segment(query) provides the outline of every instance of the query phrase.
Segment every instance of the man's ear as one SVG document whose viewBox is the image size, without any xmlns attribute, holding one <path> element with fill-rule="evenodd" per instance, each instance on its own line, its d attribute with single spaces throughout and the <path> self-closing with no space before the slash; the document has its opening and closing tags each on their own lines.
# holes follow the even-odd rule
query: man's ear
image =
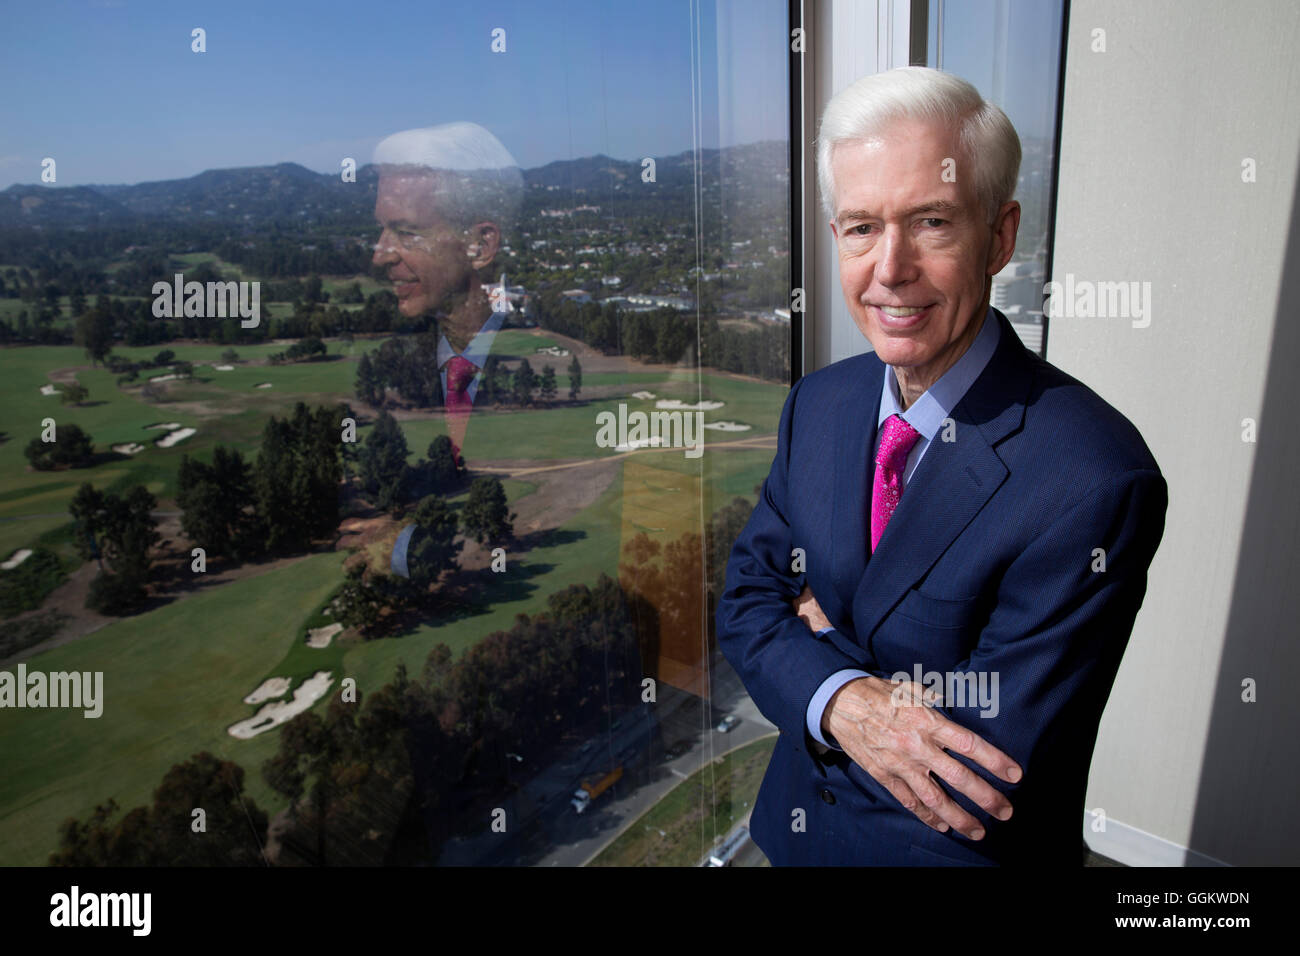
<svg viewBox="0 0 1300 956">
<path fill-rule="evenodd" d="M 467 247 L 467 252 L 471 260 L 471 267 L 476 270 L 483 268 L 492 262 L 500 246 L 501 238 L 499 230 L 494 223 L 489 221 L 479 223 L 470 228 Z"/>
<path fill-rule="evenodd" d="M 1020 204 L 1013 200 L 1002 205 L 992 226 L 993 240 L 990 245 L 988 262 L 986 264 L 986 275 L 995 275 L 1003 269 L 1011 259 L 1014 252 L 1021 212 Z"/>
</svg>

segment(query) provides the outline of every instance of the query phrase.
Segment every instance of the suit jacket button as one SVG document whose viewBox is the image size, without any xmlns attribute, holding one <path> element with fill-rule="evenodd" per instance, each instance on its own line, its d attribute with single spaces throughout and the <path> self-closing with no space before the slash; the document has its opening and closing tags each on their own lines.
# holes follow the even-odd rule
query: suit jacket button
<svg viewBox="0 0 1300 956">
<path fill-rule="evenodd" d="M 829 805 L 834 805 L 836 801 L 834 794 L 828 789 L 822 789 L 820 795 L 823 801 Z"/>
</svg>

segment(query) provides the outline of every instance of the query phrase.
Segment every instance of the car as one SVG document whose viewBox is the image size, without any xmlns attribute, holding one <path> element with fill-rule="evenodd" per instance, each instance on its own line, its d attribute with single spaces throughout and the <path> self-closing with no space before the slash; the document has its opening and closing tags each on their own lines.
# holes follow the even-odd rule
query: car
<svg viewBox="0 0 1300 956">
<path fill-rule="evenodd" d="M 733 715 L 726 715 L 715 729 L 720 733 L 728 733 L 734 728 L 740 719 Z"/>
</svg>

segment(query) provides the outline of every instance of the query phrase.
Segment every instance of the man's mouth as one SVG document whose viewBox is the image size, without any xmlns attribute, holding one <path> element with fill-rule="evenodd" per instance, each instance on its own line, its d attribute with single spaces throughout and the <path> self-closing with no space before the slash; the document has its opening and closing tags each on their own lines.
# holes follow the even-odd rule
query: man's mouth
<svg viewBox="0 0 1300 956">
<path fill-rule="evenodd" d="M 395 294 L 400 298 L 410 295 L 419 285 L 418 280 L 406 280 L 392 279 Z"/>
<path fill-rule="evenodd" d="M 933 306 L 905 307 L 877 305 L 875 307 L 882 325 L 888 328 L 907 328 L 921 321 L 931 310 Z"/>
</svg>

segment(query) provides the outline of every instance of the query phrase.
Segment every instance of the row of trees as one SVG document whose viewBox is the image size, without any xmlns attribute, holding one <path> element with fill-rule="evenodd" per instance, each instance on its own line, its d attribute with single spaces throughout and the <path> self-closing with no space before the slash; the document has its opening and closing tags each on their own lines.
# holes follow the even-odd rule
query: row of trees
<svg viewBox="0 0 1300 956">
<path fill-rule="evenodd" d="M 384 403 L 386 390 L 392 388 L 402 400 L 421 408 L 434 407 L 443 404 L 441 376 L 437 360 L 437 333 L 433 330 L 417 335 L 412 343 L 397 337 L 386 340 L 374 353 L 364 353 L 358 363 L 355 385 L 355 396 L 364 403 L 377 407 Z M 546 365 L 539 376 L 527 358 L 522 359 L 512 372 L 499 355 L 489 355 L 485 362 L 474 402 L 476 406 L 493 405 L 529 406 L 537 399 L 548 404 L 554 402 L 558 393 L 557 377 L 553 367 Z M 575 353 L 568 366 L 570 384 L 568 395 L 571 401 L 578 399 L 582 382 L 582 366 Z"/>
<path fill-rule="evenodd" d="M 623 311 L 613 304 L 586 303 L 579 305 L 549 294 L 541 297 L 538 307 L 539 323 L 544 327 L 579 340 L 607 354 L 624 354 L 649 362 L 668 364 L 690 361 L 718 369 L 780 382 L 788 381 L 789 326 L 781 324 L 763 325 L 751 329 L 722 327 L 715 316 L 706 314 L 701 328 L 696 315 L 665 308 L 641 312 Z M 699 342 L 696 356 L 697 328 Z"/>
<path fill-rule="evenodd" d="M 627 599 L 616 582 L 603 574 L 594 588 L 578 584 L 551 596 L 547 611 L 533 616 L 519 615 L 512 629 L 489 634 L 454 661 L 446 645 L 437 645 L 413 680 L 400 665 L 393 682 L 355 706 L 332 700 L 325 717 L 304 713 L 282 729 L 279 752 L 262 767 L 267 783 L 293 801 L 279 861 L 285 864 L 335 865 L 402 864 L 433 860 L 459 825 L 480 830 L 509 790 L 510 754 L 524 754 L 539 762 L 574 728 L 581 727 L 606 710 L 617 713 L 638 704 L 641 687 L 640 655 Z"/>
</svg>

